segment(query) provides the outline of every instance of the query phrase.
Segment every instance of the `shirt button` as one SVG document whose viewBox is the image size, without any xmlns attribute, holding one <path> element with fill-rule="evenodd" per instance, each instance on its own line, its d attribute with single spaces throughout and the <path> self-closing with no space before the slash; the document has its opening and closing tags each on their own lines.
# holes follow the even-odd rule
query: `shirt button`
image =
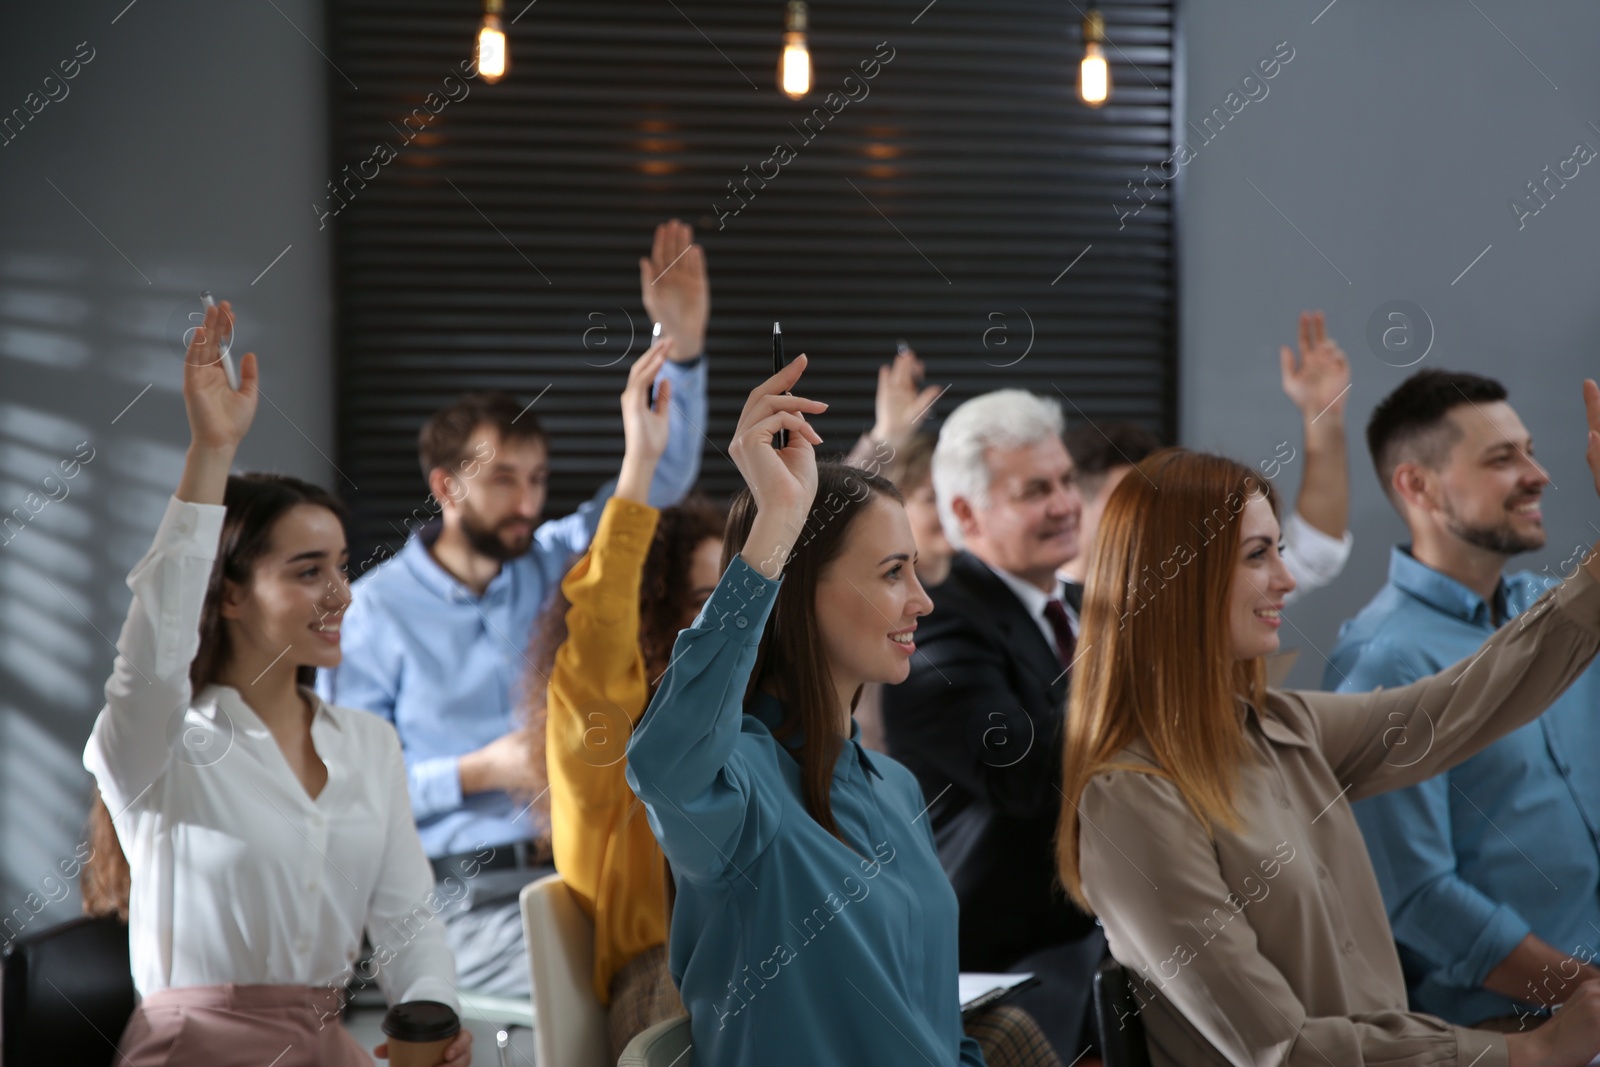
<svg viewBox="0 0 1600 1067">
<path fill-rule="evenodd" d="M 1280 807 L 1284 809 L 1288 809 L 1292 806 L 1290 800 L 1285 796 L 1279 798 Z"/>
<path fill-rule="evenodd" d="M 296 951 L 302 955 L 308 953 L 310 949 L 310 940 L 305 938 L 299 938 L 296 943 Z"/>
<path fill-rule="evenodd" d="M 319 883 L 315 878 L 307 882 L 305 887 L 308 892 L 316 892 L 319 888 Z"/>
<path fill-rule="evenodd" d="M 740 628 L 746 628 L 748 625 L 748 619 L 742 615 L 736 618 L 736 625 Z"/>
<path fill-rule="evenodd" d="M 1328 876 L 1327 868 L 1319 866 L 1317 870 L 1319 879 L 1326 880 Z"/>
<path fill-rule="evenodd" d="M 1352 940 L 1347 940 L 1343 947 L 1343 951 L 1347 954 L 1353 954 L 1356 950 L 1356 943 Z"/>
</svg>

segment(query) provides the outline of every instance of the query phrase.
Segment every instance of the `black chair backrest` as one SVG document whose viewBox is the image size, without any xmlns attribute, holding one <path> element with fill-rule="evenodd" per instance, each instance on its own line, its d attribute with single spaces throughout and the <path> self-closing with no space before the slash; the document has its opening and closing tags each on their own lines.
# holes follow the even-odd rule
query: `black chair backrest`
<svg viewBox="0 0 1600 1067">
<path fill-rule="evenodd" d="M 6 1067 L 70 1065 L 74 1067 L 110 1067 L 117 1054 L 117 1043 L 135 1007 L 135 988 L 131 975 L 127 926 L 114 916 L 107 918 L 82 917 L 11 941 L 0 956 L 0 1062 Z"/>
<path fill-rule="evenodd" d="M 1093 996 L 1104 1067 L 1150 1067 L 1150 1060 L 1141 1013 L 1142 1006 L 1130 987 L 1126 969 L 1114 959 L 1108 957 L 1099 967 L 1094 977 Z"/>
</svg>

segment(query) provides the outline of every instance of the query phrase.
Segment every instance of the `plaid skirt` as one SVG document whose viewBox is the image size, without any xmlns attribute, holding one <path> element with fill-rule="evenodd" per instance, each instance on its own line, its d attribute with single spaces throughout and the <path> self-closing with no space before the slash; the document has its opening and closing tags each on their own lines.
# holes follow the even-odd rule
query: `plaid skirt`
<svg viewBox="0 0 1600 1067">
<path fill-rule="evenodd" d="M 608 1017 L 608 1025 L 612 1061 L 617 1060 L 633 1037 L 654 1024 L 686 1014 L 680 995 L 670 976 L 666 945 L 657 945 L 635 957 L 613 976 L 610 988 L 611 1000 Z"/>
<path fill-rule="evenodd" d="M 980 1010 L 964 1021 L 964 1030 L 981 1045 L 988 1067 L 1062 1067 L 1062 1062 L 1031 1015 L 1018 1007 L 1002 1003 Z"/>
</svg>

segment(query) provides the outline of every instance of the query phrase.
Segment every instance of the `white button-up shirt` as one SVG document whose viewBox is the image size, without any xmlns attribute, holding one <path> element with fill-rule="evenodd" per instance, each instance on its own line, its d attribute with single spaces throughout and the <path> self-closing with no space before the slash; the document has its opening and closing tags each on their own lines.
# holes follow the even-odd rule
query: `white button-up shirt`
<svg viewBox="0 0 1600 1067">
<path fill-rule="evenodd" d="M 312 743 L 328 771 L 326 786 L 312 800 L 269 731 L 234 688 L 214 685 L 192 696 L 188 675 L 199 642 L 199 619 L 226 509 L 171 500 L 152 547 L 127 578 L 134 597 L 117 646 L 119 655 L 84 756 L 112 816 L 132 874 L 129 921 L 132 974 L 141 996 L 172 987 L 236 984 L 344 985 L 358 956 L 364 929 L 374 943 L 379 982 L 391 1003 L 428 998 L 458 1007 L 453 956 L 443 938 L 440 900 L 412 820 L 403 760 L 394 728 L 376 715 L 326 704 L 304 689 L 317 706 L 311 726 Z"/>
</svg>

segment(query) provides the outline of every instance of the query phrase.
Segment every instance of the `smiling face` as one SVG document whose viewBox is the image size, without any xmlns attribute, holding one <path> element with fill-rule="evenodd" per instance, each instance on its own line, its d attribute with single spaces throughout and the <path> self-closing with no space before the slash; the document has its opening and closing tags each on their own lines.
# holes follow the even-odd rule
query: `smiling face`
<svg viewBox="0 0 1600 1067">
<path fill-rule="evenodd" d="M 429 482 L 441 504 L 445 526 L 456 525 L 469 545 L 479 554 L 503 562 L 528 552 L 547 497 L 548 471 L 548 450 L 544 439 L 537 437 L 504 438 L 490 426 L 480 426 L 473 434 L 466 452 L 472 458 L 455 472 L 435 471 Z"/>
<path fill-rule="evenodd" d="M 1280 643 L 1281 611 L 1285 598 L 1296 586 L 1280 555 L 1280 526 L 1265 496 L 1254 495 L 1249 497 L 1240 513 L 1240 545 L 1230 588 L 1228 615 L 1231 643 L 1234 659 L 1250 659 L 1278 652 Z"/>
<path fill-rule="evenodd" d="M 843 691 L 865 683 L 897 684 L 909 675 L 917 618 L 932 611 L 932 603 L 916 576 L 917 544 L 902 504 L 876 493 L 852 522 L 842 551 L 819 573 L 815 599 L 816 616 L 832 678 Z"/>
<path fill-rule="evenodd" d="M 247 584 L 225 586 L 220 612 L 228 627 L 233 655 L 263 662 L 277 658 L 293 666 L 334 667 L 340 663 L 340 624 L 350 598 L 345 533 L 337 516 L 326 508 L 312 504 L 298 504 L 282 514 L 273 524 L 267 550 L 254 562 Z"/>
<path fill-rule="evenodd" d="M 1533 458 L 1533 440 L 1513 408 L 1504 401 L 1459 405 L 1446 416 L 1459 434 L 1440 469 L 1433 472 L 1418 464 L 1409 465 L 1420 489 L 1417 507 L 1430 520 L 1462 542 L 1505 556 L 1541 548 L 1547 539 L 1540 505 L 1543 489 L 1550 481 L 1548 474 Z"/>
<path fill-rule="evenodd" d="M 951 502 L 952 510 L 960 523 L 965 546 L 986 563 L 1043 588 L 1051 587 L 1056 569 L 1078 555 L 1082 499 L 1076 484 L 1071 458 L 1059 437 L 1051 434 L 1028 445 L 1012 449 L 988 448 L 984 454 L 990 476 L 987 505 L 980 508 L 961 497 Z"/>
</svg>

